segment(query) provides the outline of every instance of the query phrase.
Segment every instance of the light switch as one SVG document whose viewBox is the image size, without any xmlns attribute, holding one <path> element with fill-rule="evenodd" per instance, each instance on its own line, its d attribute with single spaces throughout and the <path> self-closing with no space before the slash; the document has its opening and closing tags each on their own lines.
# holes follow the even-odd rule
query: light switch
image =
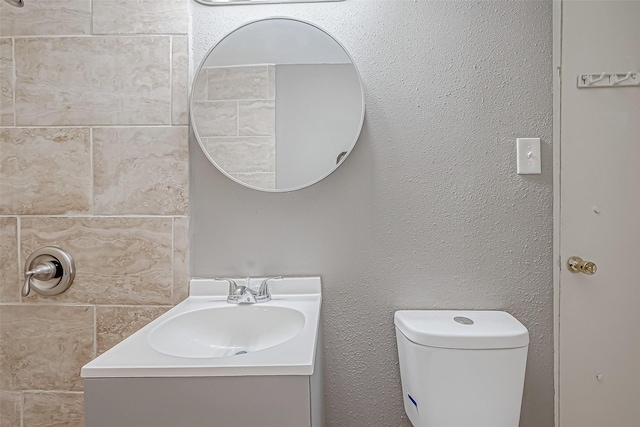
<svg viewBox="0 0 640 427">
<path fill-rule="evenodd" d="M 517 138 L 517 174 L 541 174 L 540 142 L 540 138 Z"/>
</svg>

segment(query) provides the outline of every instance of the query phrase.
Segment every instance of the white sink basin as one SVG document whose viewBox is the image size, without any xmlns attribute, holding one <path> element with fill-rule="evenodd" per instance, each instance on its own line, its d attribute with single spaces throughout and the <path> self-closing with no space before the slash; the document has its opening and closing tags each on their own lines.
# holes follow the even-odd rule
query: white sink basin
<svg viewBox="0 0 640 427">
<path fill-rule="evenodd" d="M 294 309 L 282 307 L 272 307 L 267 304 L 250 305 L 230 305 L 226 307 L 207 308 L 174 316 L 155 327 L 148 335 L 148 342 L 151 347 L 162 353 L 173 356 L 191 358 L 211 358 L 243 355 L 273 347 L 289 340 L 297 335 L 303 328 L 305 321 L 303 313 Z"/>
<path fill-rule="evenodd" d="M 190 296 L 185 300 L 149 324 L 84 366 L 81 371 L 82 378 L 189 377 L 222 376 L 299 375 L 312 375 L 318 350 L 321 303 L 321 281 L 319 277 L 287 277 L 282 280 L 270 282 L 271 301 L 252 305 L 227 303 L 228 282 L 209 279 L 192 279 L 190 283 Z M 261 278 L 255 278 L 254 288 L 260 283 Z"/>
</svg>

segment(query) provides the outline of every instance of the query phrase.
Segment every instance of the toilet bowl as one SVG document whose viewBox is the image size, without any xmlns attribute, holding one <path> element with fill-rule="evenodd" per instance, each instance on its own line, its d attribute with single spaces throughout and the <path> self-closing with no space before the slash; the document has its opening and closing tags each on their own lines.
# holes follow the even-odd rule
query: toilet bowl
<svg viewBox="0 0 640 427">
<path fill-rule="evenodd" d="M 405 411 L 414 427 L 517 427 L 519 422 L 529 338 L 527 329 L 510 314 L 499 311 L 404 310 L 396 312 L 394 317 Z"/>
</svg>

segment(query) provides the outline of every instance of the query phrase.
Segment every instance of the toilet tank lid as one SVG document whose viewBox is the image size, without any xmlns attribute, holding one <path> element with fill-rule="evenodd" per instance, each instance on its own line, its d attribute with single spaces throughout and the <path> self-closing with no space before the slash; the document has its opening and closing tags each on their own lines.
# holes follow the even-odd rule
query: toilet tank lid
<svg viewBox="0 0 640 427">
<path fill-rule="evenodd" d="M 411 341 L 417 344 L 434 347 L 456 349 L 499 349 L 525 347 L 529 342 L 528 329 L 508 313 L 501 311 L 470 311 L 448 310 L 404 310 L 395 312 L 394 322 L 398 330 Z"/>
</svg>

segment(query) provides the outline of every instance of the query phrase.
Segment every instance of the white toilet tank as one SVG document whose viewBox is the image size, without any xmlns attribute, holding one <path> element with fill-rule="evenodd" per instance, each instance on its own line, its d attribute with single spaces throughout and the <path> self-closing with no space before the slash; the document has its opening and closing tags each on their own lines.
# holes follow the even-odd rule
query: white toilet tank
<svg viewBox="0 0 640 427">
<path fill-rule="evenodd" d="M 405 411 L 414 427 L 517 427 L 519 422 L 529 338 L 527 329 L 510 314 L 499 311 L 406 310 L 396 312 L 394 317 Z"/>
</svg>

